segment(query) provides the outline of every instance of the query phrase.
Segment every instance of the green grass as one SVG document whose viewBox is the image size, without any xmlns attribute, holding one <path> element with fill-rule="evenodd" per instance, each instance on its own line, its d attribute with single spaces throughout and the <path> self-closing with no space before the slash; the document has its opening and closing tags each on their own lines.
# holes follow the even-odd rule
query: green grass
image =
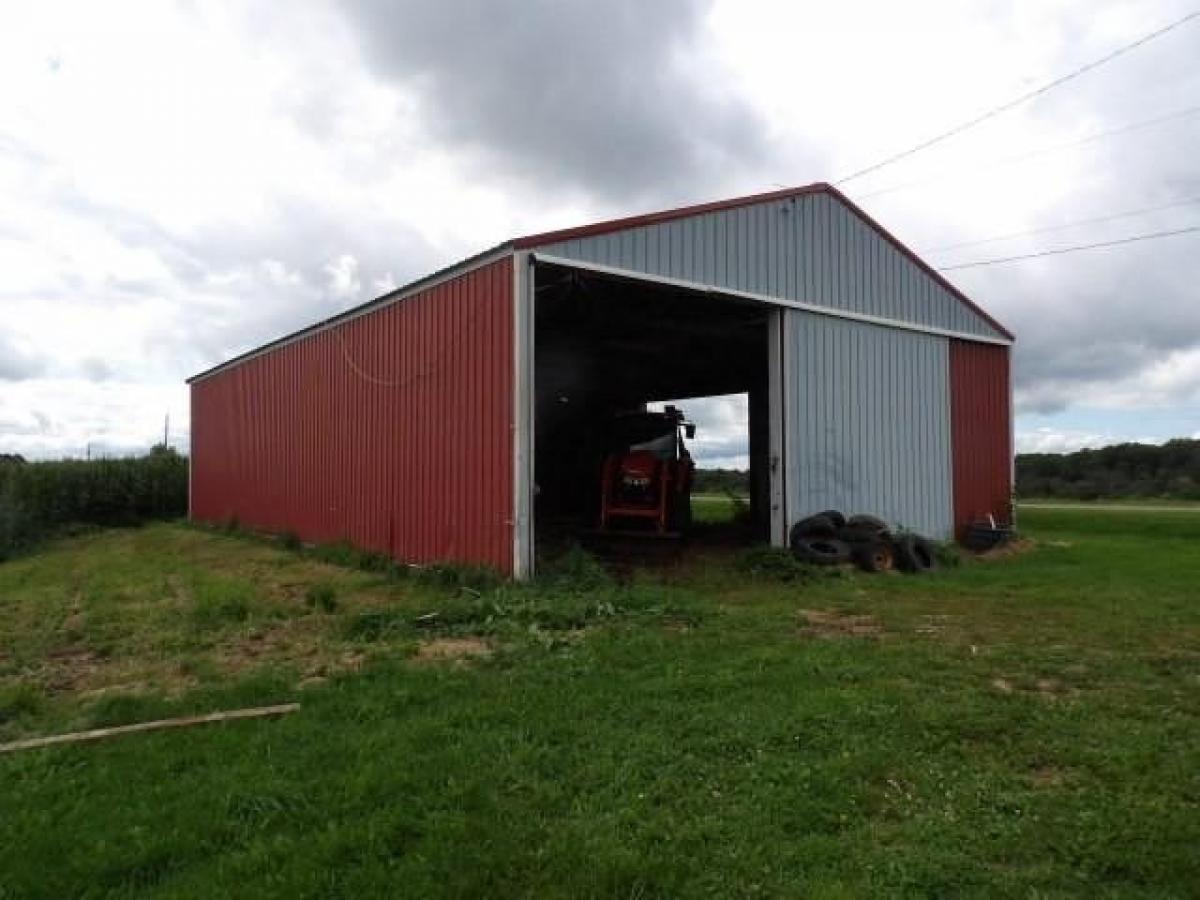
<svg viewBox="0 0 1200 900">
<path fill-rule="evenodd" d="M 1051 497 L 1049 498 L 1023 498 L 1017 502 L 1018 510 L 1023 507 L 1054 506 L 1066 506 L 1074 508 L 1087 509 L 1156 510 L 1176 509 L 1181 510 L 1200 510 L 1200 501 L 1171 498 L 1099 498 L 1095 500 L 1079 500 L 1068 498 Z"/>
<path fill-rule="evenodd" d="M 694 494 L 691 498 L 692 512 L 695 521 L 701 523 L 723 523 L 733 521 L 737 510 L 737 501 L 731 496 L 727 494 Z"/>
<path fill-rule="evenodd" d="M 890 576 L 799 577 L 788 567 L 706 557 L 688 570 L 617 585 L 578 556 L 532 588 L 451 576 L 404 578 L 331 566 L 285 548 L 173 526 L 90 535 L 0 567 L 0 729 L 31 734 L 92 716 L 116 720 L 300 698 L 302 710 L 289 718 L 156 734 L 0 757 L 0 896 L 296 897 L 1195 896 L 1200 879 L 1200 562 L 1200 519 L 1029 509 L 1020 519 L 1036 543 L 1030 551 L 918 578 Z M 85 675 L 62 681 L 63 648 L 98 651 Z M 420 648 L 471 639 L 481 654 L 438 661 Z M 352 650 L 359 664 L 329 667 L 325 680 L 300 688 L 312 660 L 335 662 Z M 329 585 L 337 603 L 306 602 L 311 585 Z"/>
</svg>

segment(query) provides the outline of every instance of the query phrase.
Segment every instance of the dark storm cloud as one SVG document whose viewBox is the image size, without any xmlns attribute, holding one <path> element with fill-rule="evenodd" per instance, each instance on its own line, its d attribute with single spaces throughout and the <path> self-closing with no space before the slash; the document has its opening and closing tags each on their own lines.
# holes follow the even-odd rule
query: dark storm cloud
<svg viewBox="0 0 1200 900">
<path fill-rule="evenodd" d="M 1135 378 L 1171 355 L 1200 346 L 1200 268 L 1195 237 L 1186 235 L 1153 243 L 1082 252 L 1046 264 L 1035 273 L 1020 270 L 1020 263 L 1004 274 L 995 273 L 981 296 L 992 296 L 1009 309 L 1003 320 L 1018 334 L 1015 374 L 1018 397 L 1028 411 L 1054 412 L 1079 403 L 1086 392 L 1091 400 L 1103 399 L 1103 386 Z M 1179 227 L 1178 216 L 1175 221 L 1143 221 L 1068 239 L 1079 243 L 1116 238 L 1123 234 Z M 1180 382 L 1177 401 L 1186 401 L 1187 384 Z"/>
<path fill-rule="evenodd" d="M 376 0 L 359 0 L 346 8 L 374 72 L 419 93 L 423 125 L 434 138 L 460 149 L 469 146 L 502 171 L 560 188 L 576 188 L 607 200 L 700 196 L 737 170 L 766 169 L 772 155 L 766 123 L 728 91 L 718 64 L 698 51 L 697 38 L 708 4 L 689 0 L 620 0 L 564 3 L 552 0 L 452 3 Z"/>
</svg>

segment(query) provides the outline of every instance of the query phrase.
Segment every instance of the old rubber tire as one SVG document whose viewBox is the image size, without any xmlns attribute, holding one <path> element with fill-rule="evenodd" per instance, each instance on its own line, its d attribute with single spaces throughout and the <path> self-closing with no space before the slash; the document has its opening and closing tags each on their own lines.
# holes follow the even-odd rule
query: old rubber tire
<svg viewBox="0 0 1200 900">
<path fill-rule="evenodd" d="M 846 522 L 846 527 L 861 531 L 875 533 L 877 534 L 889 531 L 889 526 L 885 521 L 878 517 L 867 514 L 857 514 L 850 517 Z"/>
<path fill-rule="evenodd" d="M 798 539 L 810 537 L 834 537 L 837 529 L 833 522 L 823 515 L 813 515 L 799 521 L 793 525 L 790 536 L 790 545 L 794 547 Z"/>
<path fill-rule="evenodd" d="M 903 571 L 914 574 L 928 572 L 937 568 L 937 559 L 934 544 L 924 537 L 909 534 L 903 536 L 895 542 L 895 557 L 897 566 Z"/>
<path fill-rule="evenodd" d="M 831 522 L 835 530 L 843 527 L 847 524 L 847 520 L 844 514 L 835 509 L 829 509 L 816 514 L 814 517 L 824 517 Z"/>
<path fill-rule="evenodd" d="M 850 558 L 851 550 L 848 544 L 835 538 L 823 537 L 801 537 L 793 545 L 793 550 L 798 558 L 802 561 L 820 565 L 835 565 L 847 562 Z"/>
<path fill-rule="evenodd" d="M 856 544 L 852 550 L 852 559 L 859 568 L 866 572 L 879 572 L 892 570 L 895 563 L 895 552 L 890 542 L 878 539 L 872 539 Z"/>
</svg>

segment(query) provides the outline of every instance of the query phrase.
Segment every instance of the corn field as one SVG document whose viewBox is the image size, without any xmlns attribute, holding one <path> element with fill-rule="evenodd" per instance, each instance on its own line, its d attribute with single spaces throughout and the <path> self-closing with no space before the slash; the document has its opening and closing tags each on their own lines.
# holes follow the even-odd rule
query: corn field
<svg viewBox="0 0 1200 900">
<path fill-rule="evenodd" d="M 187 513 L 188 460 L 171 448 L 159 446 L 143 457 L 111 459 L 36 462 L 0 461 L 0 561 L 66 527 L 77 525 L 133 525 L 146 520 L 179 517 Z"/>
</svg>

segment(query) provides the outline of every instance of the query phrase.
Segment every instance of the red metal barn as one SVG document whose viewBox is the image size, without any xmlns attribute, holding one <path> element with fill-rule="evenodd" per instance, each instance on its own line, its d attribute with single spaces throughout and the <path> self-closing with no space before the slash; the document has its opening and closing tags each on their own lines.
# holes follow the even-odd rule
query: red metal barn
<svg viewBox="0 0 1200 900">
<path fill-rule="evenodd" d="M 531 573 L 538 541 L 590 527 L 588 461 L 582 451 L 597 419 L 652 401 L 748 393 L 752 510 L 762 536 L 782 545 L 792 521 L 828 506 L 881 515 L 895 524 L 947 539 L 981 517 L 1011 522 L 1012 463 L 1010 361 L 1012 335 L 833 187 L 814 185 L 521 238 L 201 373 L 192 379 L 191 516 L 321 541 L 344 540 L 412 562 L 451 561 L 485 564 L 521 578 Z"/>
</svg>

